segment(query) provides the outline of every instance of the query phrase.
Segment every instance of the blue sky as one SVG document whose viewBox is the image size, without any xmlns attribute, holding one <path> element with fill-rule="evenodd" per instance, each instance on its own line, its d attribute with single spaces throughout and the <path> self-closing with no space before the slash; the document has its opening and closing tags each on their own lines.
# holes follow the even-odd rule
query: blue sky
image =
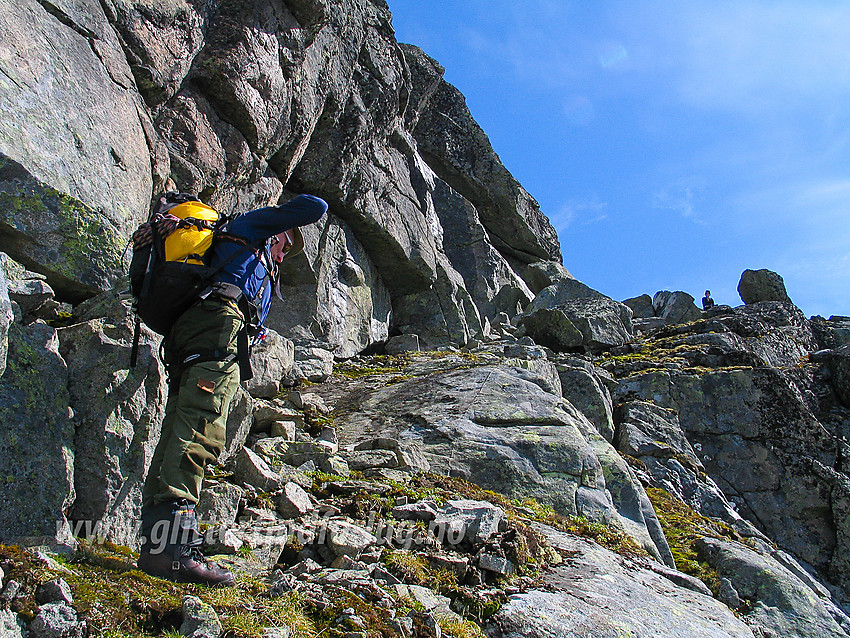
<svg viewBox="0 0 850 638">
<path fill-rule="evenodd" d="M 451 1 L 389 0 L 398 41 L 419 45 L 446 68 L 445 78 L 464 93 L 471 111 L 506 166 L 539 203 L 559 233 L 565 265 L 579 280 L 616 299 L 664 290 L 685 290 L 698 299 L 708 287 L 717 303 L 741 304 L 736 288 L 744 268 L 768 268 L 782 274 L 791 299 L 808 315 L 850 314 L 850 2 L 805 1 L 585 0 L 457 0 Z"/>
</svg>

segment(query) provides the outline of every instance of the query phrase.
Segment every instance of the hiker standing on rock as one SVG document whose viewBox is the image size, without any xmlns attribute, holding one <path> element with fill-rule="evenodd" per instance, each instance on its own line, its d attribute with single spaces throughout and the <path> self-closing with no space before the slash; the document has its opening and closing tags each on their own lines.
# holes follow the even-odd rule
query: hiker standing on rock
<svg viewBox="0 0 850 638">
<path fill-rule="evenodd" d="M 144 486 L 139 569 L 149 574 L 179 582 L 234 585 L 231 572 L 205 559 L 200 550 L 202 537 L 194 510 L 199 497 L 206 464 L 216 461 L 225 444 L 225 425 L 233 397 L 241 381 L 250 378 L 249 329 L 260 339 L 266 330 L 261 326 L 268 313 L 273 292 L 278 292 L 278 269 L 283 260 L 303 250 L 303 238 L 298 227 L 317 222 L 328 209 L 326 202 L 316 196 L 300 195 L 286 203 L 250 211 L 228 222 L 222 235 L 213 242 L 208 263 L 215 274 L 196 302 L 180 315 L 163 339 L 169 389 L 161 433 Z"/>
</svg>

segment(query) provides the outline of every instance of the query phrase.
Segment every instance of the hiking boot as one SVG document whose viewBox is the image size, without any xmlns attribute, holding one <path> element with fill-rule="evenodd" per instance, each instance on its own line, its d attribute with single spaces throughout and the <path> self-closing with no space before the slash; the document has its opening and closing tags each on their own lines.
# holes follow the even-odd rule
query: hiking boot
<svg viewBox="0 0 850 638">
<path fill-rule="evenodd" d="M 236 583 L 230 571 L 206 559 L 197 547 L 182 545 L 157 553 L 142 550 L 137 563 L 139 569 L 147 574 L 180 583 L 190 583 L 211 585 L 232 586 Z"/>
<path fill-rule="evenodd" d="M 194 504 L 184 499 L 143 506 L 142 517 L 142 546 L 137 564 L 139 569 L 147 574 L 176 582 L 231 586 L 235 584 L 234 577 L 229 571 L 206 559 L 198 548 L 202 542 L 202 537 L 194 510 Z"/>
</svg>

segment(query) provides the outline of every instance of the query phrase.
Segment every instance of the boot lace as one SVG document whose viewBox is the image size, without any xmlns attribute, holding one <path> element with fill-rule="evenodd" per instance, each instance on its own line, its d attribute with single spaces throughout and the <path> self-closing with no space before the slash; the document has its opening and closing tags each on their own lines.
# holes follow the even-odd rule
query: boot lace
<svg viewBox="0 0 850 638">
<path fill-rule="evenodd" d="M 180 547 L 180 556 L 188 557 L 196 562 L 204 565 L 205 567 L 210 568 L 211 564 L 209 560 L 204 556 L 199 546 L 185 545 Z"/>
</svg>

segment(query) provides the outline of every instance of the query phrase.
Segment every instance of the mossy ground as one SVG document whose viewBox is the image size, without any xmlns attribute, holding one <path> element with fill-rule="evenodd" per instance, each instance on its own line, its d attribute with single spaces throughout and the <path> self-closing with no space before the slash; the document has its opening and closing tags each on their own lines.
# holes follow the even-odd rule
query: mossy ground
<svg viewBox="0 0 850 638">
<path fill-rule="evenodd" d="M 74 606 L 87 622 L 92 635 L 114 638 L 145 638 L 149 636 L 177 635 L 182 619 L 181 611 L 183 596 L 197 596 L 216 610 L 224 628 L 224 638 L 251 638 L 261 636 L 263 627 L 288 626 L 294 638 L 340 638 L 357 629 L 339 621 L 342 611 L 351 607 L 366 624 L 366 635 L 370 638 L 397 636 L 389 610 L 357 593 L 329 586 L 325 590 L 332 602 L 330 606 L 318 606 L 294 593 L 274 598 L 268 595 L 268 584 L 264 579 L 238 575 L 236 587 L 225 589 L 174 583 L 146 575 L 135 568 L 132 550 L 108 544 L 82 544 L 74 556 L 51 568 L 17 547 L 0 546 L 0 560 L 15 565 L 8 576 L 23 584 L 27 595 L 16 600 L 15 611 L 30 619 L 38 609 L 33 595 L 38 584 L 61 577 L 70 585 L 74 595 Z M 443 635 L 455 638 L 478 638 L 482 636 L 477 624 L 497 611 L 507 598 L 503 596 L 474 597 L 461 586 L 454 572 L 433 567 L 410 551 L 387 552 L 385 563 L 408 583 L 426 586 L 457 601 L 456 608 L 466 617 L 462 619 L 440 619 Z M 372 512 L 388 517 L 399 497 L 411 500 L 430 498 L 440 503 L 452 498 L 472 498 L 494 502 L 511 511 L 528 511 L 500 495 L 461 480 L 424 474 L 406 483 L 384 481 L 392 488 L 385 496 L 376 496 L 363 491 L 351 497 L 351 507 L 363 518 Z M 537 574 L 547 558 L 540 536 L 521 522 L 514 519 L 512 537 L 503 545 L 508 558 L 518 566 L 520 574 Z M 346 480 L 339 476 L 315 473 L 313 490 L 320 494 L 328 482 Z M 398 599 L 395 612 L 416 611 L 416 603 Z"/>
<path fill-rule="evenodd" d="M 173 583 L 149 576 L 135 569 L 132 551 L 106 543 L 90 545 L 83 543 L 74 557 L 50 568 L 19 548 L 0 546 L 0 560 L 14 564 L 9 577 L 23 584 L 27 595 L 17 600 L 15 611 L 31 618 L 37 607 L 33 596 L 36 585 L 62 576 L 72 588 L 77 610 L 87 621 L 93 635 L 115 638 L 144 638 L 150 636 L 175 635 L 180 626 L 183 596 L 194 595 L 215 608 L 224 628 L 224 638 L 259 638 L 264 627 L 288 626 L 294 638 L 340 638 L 358 628 L 347 626 L 342 610 L 353 608 L 366 625 L 365 635 L 371 638 L 396 636 L 389 610 L 363 594 L 328 585 L 323 592 L 331 601 L 331 605 L 318 605 L 294 592 L 273 598 L 265 579 L 239 575 L 235 588 L 221 589 Z M 588 537 L 613 550 L 629 555 L 644 553 L 628 536 L 583 518 L 562 516 L 533 499 L 513 500 L 458 478 L 423 473 L 404 483 L 384 479 L 390 490 L 379 497 L 364 490 L 342 500 L 347 513 L 361 519 L 373 514 L 388 521 L 398 500 L 432 499 L 439 504 L 451 499 L 468 499 L 486 501 L 501 507 L 508 513 L 509 526 L 500 543 L 501 550 L 517 569 L 516 575 L 494 579 L 490 585 L 502 589 L 515 586 L 521 577 L 527 583 L 534 582 L 550 563 L 561 562 L 532 525 L 539 521 L 569 533 Z M 385 552 L 382 563 L 405 583 L 428 587 L 452 599 L 454 608 L 464 616 L 461 620 L 440 619 L 443 634 L 453 638 L 481 638 L 479 624 L 496 612 L 507 599 L 504 594 L 482 596 L 462 585 L 456 572 L 434 565 L 416 551 L 398 549 Z M 674 551 L 684 570 L 706 579 L 706 571 L 691 554 L 689 544 L 700 534 L 692 515 L 680 512 L 658 494 L 656 507 L 668 513 L 664 520 Z M 313 491 L 320 496 L 330 482 L 346 480 L 339 476 L 315 473 Z M 418 610 L 415 601 L 396 599 L 396 614 Z M 700 519 L 698 523 L 706 527 L 712 522 Z"/>
<path fill-rule="evenodd" d="M 405 369 L 411 364 L 418 360 L 428 359 L 432 360 L 441 359 L 450 356 L 458 357 L 463 360 L 466 366 L 485 364 L 488 360 L 474 353 L 462 351 L 420 351 L 393 355 L 374 355 L 356 360 L 346 361 L 338 363 L 334 366 L 334 376 L 346 379 L 358 379 L 380 375 L 393 375 L 388 379 L 387 384 L 397 383 L 414 377 L 413 374 L 405 373 Z"/>
<path fill-rule="evenodd" d="M 678 569 L 702 580 L 716 596 L 720 585 L 719 574 L 705 562 L 699 559 L 695 546 L 696 541 L 701 537 L 737 538 L 737 534 L 728 526 L 703 516 L 665 490 L 658 488 L 647 488 L 647 493 L 655 509 L 663 529 Z"/>
<path fill-rule="evenodd" d="M 591 539 L 610 550 L 628 556 L 645 556 L 646 552 L 627 534 L 603 524 L 593 522 L 582 516 L 568 516 L 560 514 L 550 507 L 532 498 L 520 499 L 511 499 L 501 494 L 480 487 L 460 478 L 429 474 L 422 474 L 403 487 L 414 498 L 435 498 L 439 499 L 458 498 L 486 501 L 505 509 L 512 524 L 520 533 L 524 547 L 520 547 L 516 564 L 532 566 L 529 573 L 545 564 L 547 554 L 540 535 L 533 531 L 525 522 L 537 522 L 546 524 L 565 532 Z"/>
<path fill-rule="evenodd" d="M 357 361 L 347 361 L 334 364 L 334 375 L 347 379 L 358 379 L 376 375 L 391 374 L 398 375 L 402 373 L 403 368 L 410 363 L 411 355 L 375 355 L 363 360 Z"/>
<path fill-rule="evenodd" d="M 226 589 L 173 583 L 147 575 L 135 569 L 131 550 L 108 544 L 82 545 L 74 557 L 63 562 L 59 570 L 49 567 L 17 547 L 0 546 L 0 560 L 12 561 L 13 566 L 9 578 L 18 581 L 26 595 L 15 600 L 14 610 L 29 618 L 37 610 L 33 591 L 40 584 L 61 576 L 73 590 L 75 609 L 87 621 L 91 635 L 115 638 L 137 638 L 166 635 L 177 631 L 182 621 L 181 609 L 183 596 L 196 596 L 216 609 L 223 626 L 225 638 L 250 638 L 260 636 L 264 627 L 285 625 L 292 629 L 292 638 L 314 638 L 320 631 L 315 620 L 307 612 L 305 603 L 294 593 L 276 597 L 266 596 L 267 584 L 261 579 L 239 576 L 236 587 Z"/>
</svg>

